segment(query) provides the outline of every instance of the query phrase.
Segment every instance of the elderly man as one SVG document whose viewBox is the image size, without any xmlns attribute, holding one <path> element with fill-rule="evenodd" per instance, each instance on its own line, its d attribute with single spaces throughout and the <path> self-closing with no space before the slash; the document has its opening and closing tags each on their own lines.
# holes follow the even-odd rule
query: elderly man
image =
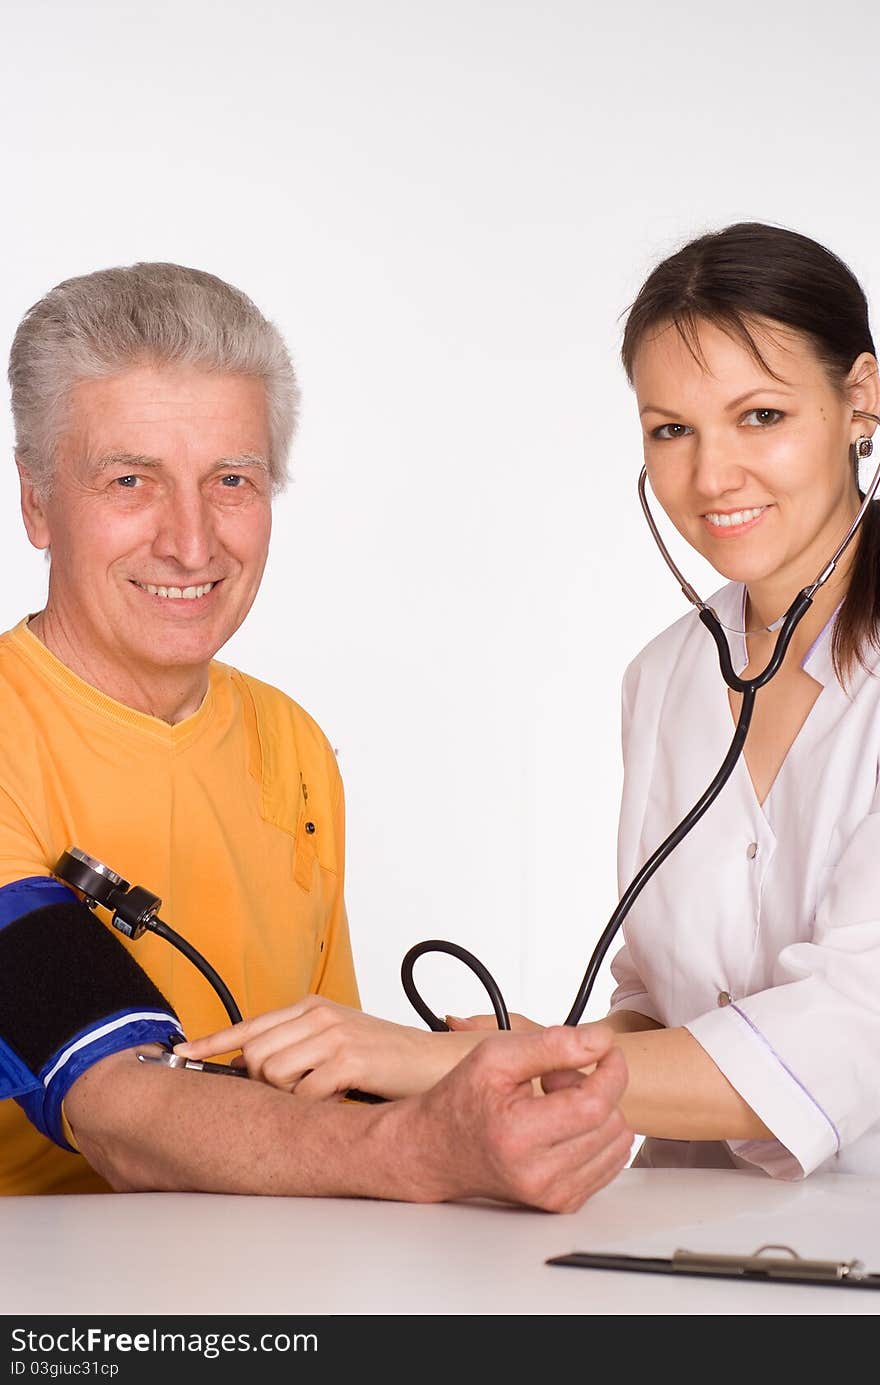
<svg viewBox="0 0 880 1385">
<path fill-rule="evenodd" d="M 245 618 L 258 591 L 268 551 L 273 497 L 282 487 L 297 405 L 297 384 L 282 337 L 242 292 L 206 273 L 170 264 L 140 264 L 93 273 L 58 285 L 25 315 L 11 348 L 10 375 L 23 515 L 30 542 L 51 555 L 47 604 L 0 637 L 0 1097 L 0 1154 L 0 1193 L 173 1189 L 297 1195 L 356 1195 L 423 1202 L 485 1196 L 557 1210 L 572 1210 L 613 1177 L 626 1161 L 631 1140 L 617 1107 L 626 1080 L 623 1061 L 603 1026 L 489 1037 L 428 1092 L 379 1104 L 340 1098 L 317 1100 L 255 1080 L 238 1080 L 138 1061 L 220 1026 L 221 1000 L 195 965 L 155 934 L 124 940 L 59 873 L 58 862 L 71 845 L 161 896 L 167 922 L 216 969 L 247 1015 L 256 1016 L 313 993 L 350 1008 L 359 1005 L 344 902 L 343 793 L 335 757 L 317 723 L 285 694 L 214 659 Z M 538 1101 L 536 1078 L 562 1069 L 573 1075 Z"/>
</svg>

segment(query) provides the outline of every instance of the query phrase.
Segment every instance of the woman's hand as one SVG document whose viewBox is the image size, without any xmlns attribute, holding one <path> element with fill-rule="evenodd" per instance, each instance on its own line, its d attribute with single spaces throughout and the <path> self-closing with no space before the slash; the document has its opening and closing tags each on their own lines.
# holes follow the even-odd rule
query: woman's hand
<svg viewBox="0 0 880 1385">
<path fill-rule="evenodd" d="M 391 1099 L 419 1094 L 435 1084 L 486 1036 L 482 1032 L 471 1034 L 437 1034 L 383 1020 L 312 994 L 292 1006 L 273 1011 L 175 1047 L 176 1054 L 202 1060 L 240 1049 L 250 1077 L 312 1099 L 322 1099 L 355 1089 Z"/>
</svg>

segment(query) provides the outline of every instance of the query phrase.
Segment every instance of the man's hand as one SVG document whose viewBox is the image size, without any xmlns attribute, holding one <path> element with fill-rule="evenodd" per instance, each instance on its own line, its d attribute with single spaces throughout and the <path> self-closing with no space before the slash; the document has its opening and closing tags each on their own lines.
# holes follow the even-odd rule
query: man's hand
<svg viewBox="0 0 880 1385">
<path fill-rule="evenodd" d="M 572 1212 L 615 1177 L 628 1160 L 633 1138 L 618 1108 L 627 1083 L 626 1066 L 612 1031 L 600 1023 L 575 1027 L 557 1026 L 534 1033 L 490 1035 L 429 1091 L 414 1102 L 402 1104 L 398 1113 L 409 1121 L 403 1140 L 412 1150 L 420 1150 L 422 1191 L 417 1200 L 440 1201 L 483 1196 L 555 1212 Z M 565 1085 L 538 1100 L 533 1095 L 533 1079 L 566 1072 Z M 594 1068 L 587 1076 L 577 1071 L 585 1066 Z M 545 1085 L 555 1087 L 558 1077 Z"/>
</svg>

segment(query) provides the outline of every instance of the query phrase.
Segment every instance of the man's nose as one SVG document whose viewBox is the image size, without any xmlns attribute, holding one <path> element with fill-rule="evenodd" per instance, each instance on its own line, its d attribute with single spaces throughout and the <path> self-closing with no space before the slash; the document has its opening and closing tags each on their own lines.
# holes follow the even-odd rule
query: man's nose
<svg viewBox="0 0 880 1385">
<path fill-rule="evenodd" d="M 166 499 L 159 514 L 153 549 L 155 555 L 171 561 L 190 572 L 204 572 L 215 553 L 216 544 L 211 505 L 198 491 L 189 493 L 178 490 Z"/>
</svg>

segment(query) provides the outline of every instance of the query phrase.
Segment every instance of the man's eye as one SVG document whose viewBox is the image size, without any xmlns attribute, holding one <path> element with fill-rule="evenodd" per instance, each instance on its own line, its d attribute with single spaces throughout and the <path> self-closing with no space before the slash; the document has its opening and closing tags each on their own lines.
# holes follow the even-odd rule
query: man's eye
<svg viewBox="0 0 880 1385">
<path fill-rule="evenodd" d="M 140 478 L 134 475 L 127 475 L 116 478 L 114 484 L 120 488 L 131 489 L 136 488 Z"/>
<path fill-rule="evenodd" d="M 221 483 L 224 487 L 232 489 L 242 488 L 246 480 L 246 478 L 236 473 L 233 473 L 222 476 Z M 241 487 L 238 483 L 242 483 Z"/>
<path fill-rule="evenodd" d="M 768 408 L 755 408 L 743 416 L 742 423 L 748 427 L 767 427 L 779 422 L 785 415 L 779 410 Z"/>
<path fill-rule="evenodd" d="M 670 440 L 684 436 L 688 434 L 692 431 L 689 426 L 679 423 L 670 423 L 655 428 L 651 433 L 651 437 L 660 440 Z"/>
</svg>

